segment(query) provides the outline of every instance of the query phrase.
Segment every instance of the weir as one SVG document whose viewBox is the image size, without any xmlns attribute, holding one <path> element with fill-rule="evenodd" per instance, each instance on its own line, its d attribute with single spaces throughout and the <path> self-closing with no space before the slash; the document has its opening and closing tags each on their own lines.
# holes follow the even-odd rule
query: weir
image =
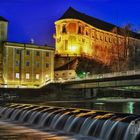
<svg viewBox="0 0 140 140">
<path fill-rule="evenodd" d="M 89 136 L 95 138 L 99 140 L 140 140 L 140 127 L 139 129 L 138 124 L 140 121 L 140 117 L 139 115 L 129 114 L 125 114 L 109 112 L 105 112 L 101 111 L 93 110 L 80 109 L 72 108 L 54 107 L 50 106 L 43 106 L 28 104 L 8 104 L 0 107 L 0 114 L 1 120 L 7 120 L 21 124 L 26 124 L 29 126 L 33 126 L 37 129 L 51 130 L 60 131 L 64 133 L 71 134 L 75 134 L 85 136 Z"/>
</svg>

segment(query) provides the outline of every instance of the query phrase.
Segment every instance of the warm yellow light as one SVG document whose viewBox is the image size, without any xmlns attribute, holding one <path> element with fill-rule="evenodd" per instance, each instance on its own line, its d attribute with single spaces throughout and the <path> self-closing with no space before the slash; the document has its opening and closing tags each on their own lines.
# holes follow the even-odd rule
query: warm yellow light
<svg viewBox="0 0 140 140">
<path fill-rule="evenodd" d="M 70 51 L 75 52 L 77 48 L 77 47 L 73 45 L 74 46 L 70 46 L 69 49 Z"/>
</svg>

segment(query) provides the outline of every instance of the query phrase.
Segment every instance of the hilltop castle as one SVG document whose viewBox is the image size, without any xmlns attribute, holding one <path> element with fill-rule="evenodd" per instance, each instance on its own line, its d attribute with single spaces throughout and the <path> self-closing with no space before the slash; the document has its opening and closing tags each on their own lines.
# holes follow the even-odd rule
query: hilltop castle
<svg viewBox="0 0 140 140">
<path fill-rule="evenodd" d="M 127 26 L 123 28 L 121 28 L 117 26 L 92 17 L 79 12 L 74 9 L 70 7 L 63 15 L 59 20 L 55 22 L 56 30 L 55 38 L 56 46 L 56 54 L 61 55 L 59 56 L 65 57 L 69 56 L 72 57 L 76 56 L 79 57 L 83 57 L 83 56 L 91 60 L 92 59 L 102 63 L 103 65 L 110 66 L 116 65 L 116 67 L 122 67 L 123 71 L 125 66 L 126 68 L 127 66 L 130 61 L 134 61 L 138 60 L 137 56 L 140 56 L 140 34 L 130 31 L 129 26 Z M 137 60 L 132 60 L 135 58 Z M 120 68 L 116 68 L 117 70 Z"/>
</svg>

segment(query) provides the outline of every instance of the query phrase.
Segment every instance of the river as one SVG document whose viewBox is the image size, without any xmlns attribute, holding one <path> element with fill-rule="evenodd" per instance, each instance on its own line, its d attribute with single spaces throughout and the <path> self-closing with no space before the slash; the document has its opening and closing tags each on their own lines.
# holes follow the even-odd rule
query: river
<svg viewBox="0 0 140 140">
<path fill-rule="evenodd" d="M 10 121 L 1 119 L 0 122 L 0 140 L 92 140 L 102 140 L 91 137 L 86 137 L 74 134 L 67 134 L 62 132 L 46 130 L 41 130 L 33 127 L 26 124 L 21 125 L 16 122 L 12 121 L 13 122 Z M 115 98 L 109 99 L 104 99 L 93 100 L 85 101 L 50 101 L 38 103 L 40 105 L 58 106 L 62 107 L 75 108 L 89 109 L 96 110 L 109 111 L 122 113 L 139 114 L 140 114 L 140 108 L 139 110 L 140 104 L 140 100 L 136 99 L 113 99 Z"/>
<path fill-rule="evenodd" d="M 122 113 L 139 114 L 140 116 L 140 99 L 129 99 L 109 98 L 110 99 L 105 98 L 103 99 L 95 100 L 91 101 L 93 100 L 83 101 L 53 101 L 41 103 L 39 104 L 44 105 L 49 105 L 54 106 L 67 107 L 78 108 L 87 109 L 98 110 L 109 111 Z"/>
</svg>

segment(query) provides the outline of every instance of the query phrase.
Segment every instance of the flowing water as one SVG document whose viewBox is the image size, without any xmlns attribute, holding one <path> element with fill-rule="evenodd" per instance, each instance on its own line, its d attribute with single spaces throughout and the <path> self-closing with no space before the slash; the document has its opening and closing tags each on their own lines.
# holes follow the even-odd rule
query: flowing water
<svg viewBox="0 0 140 140">
<path fill-rule="evenodd" d="M 0 107 L 0 115 L 1 119 L 0 124 L 0 140 L 64 140 L 91 140 L 89 139 L 96 140 L 140 140 L 140 128 L 139 130 L 140 115 L 129 114 L 123 113 L 114 113 L 110 111 L 101 111 L 84 109 L 60 107 L 55 107 L 44 105 L 22 104 L 7 104 L 7 105 Z"/>
</svg>

